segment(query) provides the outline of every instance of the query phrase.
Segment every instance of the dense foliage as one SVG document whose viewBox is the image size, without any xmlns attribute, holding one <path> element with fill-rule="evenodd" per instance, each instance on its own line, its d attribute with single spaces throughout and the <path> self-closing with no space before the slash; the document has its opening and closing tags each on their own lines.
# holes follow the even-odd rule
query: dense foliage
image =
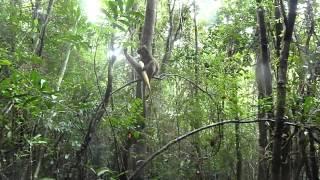
<svg viewBox="0 0 320 180">
<path fill-rule="evenodd" d="M 320 64 L 320 2 L 316 0 L 297 1 L 293 0 L 205 0 L 201 1 L 181 0 L 101 0 L 97 19 L 93 22 L 86 13 L 89 1 L 69 0 L 0 0 L 0 179 L 127 179 L 134 174 L 133 179 L 236 179 L 283 180 L 296 179 L 319 179 L 320 123 L 320 91 L 319 86 Z M 130 65 L 123 54 L 125 48 L 135 58 L 139 60 L 137 50 L 143 43 L 148 11 L 146 5 L 156 1 L 155 32 L 151 35 L 153 56 L 160 65 L 160 72 L 150 80 L 151 90 L 141 87 L 141 78 Z M 215 123 L 214 127 L 184 136 L 191 131 Z M 143 163 L 147 164 L 141 171 L 135 172 Z M 166 144 L 171 142 L 170 148 L 166 149 Z M 278 169 L 281 174 L 275 176 Z M 293 28 L 292 36 L 289 28 Z"/>
</svg>

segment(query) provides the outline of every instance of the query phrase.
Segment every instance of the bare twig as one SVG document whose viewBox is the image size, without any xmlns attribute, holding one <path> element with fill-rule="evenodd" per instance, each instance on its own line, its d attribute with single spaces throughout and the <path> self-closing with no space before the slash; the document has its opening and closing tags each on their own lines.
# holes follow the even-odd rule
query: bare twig
<svg viewBox="0 0 320 180">
<path fill-rule="evenodd" d="M 199 86 L 199 85 L 191 80 L 181 75 L 175 74 L 168 74 L 164 73 L 164 74 L 159 75 L 159 77 L 153 77 L 156 79 L 162 80 L 166 77 L 178 77 L 190 83 L 198 89 L 204 93 L 208 95 L 211 100 L 214 100 L 213 95 Z"/>
<path fill-rule="evenodd" d="M 131 81 L 122 86 L 111 93 L 112 95 L 116 93 L 126 87 L 136 82 L 141 81 L 143 81 L 141 79 L 137 79 L 132 81 Z"/>
</svg>

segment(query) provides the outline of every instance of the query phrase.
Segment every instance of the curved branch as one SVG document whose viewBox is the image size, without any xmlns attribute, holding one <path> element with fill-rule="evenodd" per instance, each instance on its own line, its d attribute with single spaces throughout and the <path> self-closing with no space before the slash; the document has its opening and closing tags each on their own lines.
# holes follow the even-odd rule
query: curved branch
<svg viewBox="0 0 320 180">
<path fill-rule="evenodd" d="M 136 82 L 141 81 L 143 81 L 141 79 L 137 79 L 132 81 L 131 81 L 127 83 L 121 87 L 117 89 L 111 93 L 112 95 L 117 92 L 130 85 Z"/>
<path fill-rule="evenodd" d="M 174 76 L 174 77 L 178 77 L 190 83 L 196 87 L 197 88 L 204 93 L 208 95 L 211 100 L 214 100 L 212 93 L 211 95 L 210 93 L 199 86 L 194 82 L 191 80 L 182 76 L 183 75 L 173 74 L 161 74 L 157 77 L 158 76 L 153 76 L 153 78 L 158 80 L 162 80 L 167 77 Z M 127 83 L 121 87 L 112 92 L 111 94 L 114 94 L 126 87 L 136 82 L 141 81 L 143 80 L 141 79 L 136 79 L 138 80 L 134 80 Z"/>
<path fill-rule="evenodd" d="M 202 131 L 208 129 L 218 126 L 221 126 L 227 124 L 246 124 L 259 122 L 263 121 L 264 122 L 275 122 L 275 120 L 269 119 L 262 119 L 258 120 L 249 120 L 245 121 L 233 120 L 223 121 L 215 123 L 195 129 L 189 132 L 170 141 L 165 145 L 161 148 L 149 156 L 129 177 L 128 179 L 130 180 L 134 178 L 139 171 L 140 171 L 150 162 L 163 152 L 165 151 L 170 147 L 184 139 L 192 135 Z M 284 122 L 284 124 L 290 125 L 296 127 L 300 127 L 300 125 L 295 123 L 288 122 Z M 307 128 L 308 130 L 308 127 L 304 127 Z"/>
</svg>

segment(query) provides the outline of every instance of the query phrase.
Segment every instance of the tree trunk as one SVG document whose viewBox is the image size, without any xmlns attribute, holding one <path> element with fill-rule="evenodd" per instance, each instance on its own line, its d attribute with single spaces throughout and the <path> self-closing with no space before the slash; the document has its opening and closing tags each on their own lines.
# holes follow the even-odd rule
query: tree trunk
<svg viewBox="0 0 320 180">
<path fill-rule="evenodd" d="M 236 156 L 237 160 L 236 165 L 236 180 L 241 180 L 242 178 L 242 156 L 240 146 L 240 125 L 241 124 L 237 123 L 235 125 L 235 135 L 236 141 L 235 139 L 236 143 Z"/>
<path fill-rule="evenodd" d="M 284 126 L 283 128 L 282 139 L 283 143 L 281 144 L 285 144 L 282 148 L 282 157 L 281 162 L 282 160 L 281 169 L 281 180 L 291 180 L 291 162 L 290 153 L 292 146 L 292 141 L 290 137 L 289 139 L 290 133 L 290 127 L 288 126 Z"/>
<path fill-rule="evenodd" d="M 148 51 L 152 54 L 152 47 L 153 37 L 155 25 L 156 10 L 156 6 L 157 0 L 147 0 L 145 16 L 141 39 L 140 44 L 141 47 L 146 46 Z M 145 141 L 144 143 L 144 138 L 145 137 L 141 136 L 138 138 L 133 140 L 133 144 L 132 142 L 130 149 L 129 147 L 130 154 L 135 155 L 136 158 L 133 158 L 134 156 L 129 155 L 129 162 L 128 166 L 130 171 L 135 171 L 140 166 L 144 159 L 144 156 L 146 152 Z M 142 100 L 143 106 L 143 115 L 142 113 L 143 118 L 146 118 L 149 113 L 147 112 L 148 108 L 146 102 L 145 95 L 146 87 L 144 83 L 137 83 L 136 94 L 136 98 L 138 98 Z M 145 126 L 145 121 L 143 120 L 138 123 L 137 125 L 137 130 L 141 132 L 144 130 Z M 135 175 L 134 179 L 138 180 L 142 179 L 146 179 L 143 171 L 141 171 Z M 147 59 L 141 58 L 141 60 L 145 63 L 143 64 L 148 64 L 151 59 Z M 131 163 L 131 168 L 130 166 Z"/>
<path fill-rule="evenodd" d="M 281 157 L 282 153 L 281 149 L 282 143 L 282 136 L 285 118 L 286 95 L 287 73 L 287 66 L 290 47 L 294 26 L 296 15 L 297 4 L 297 0 L 289 0 L 289 7 L 288 24 L 287 24 L 283 39 L 283 47 L 281 50 L 279 68 L 278 74 L 277 91 L 277 101 L 276 110 L 277 108 L 276 118 L 274 138 L 273 148 L 272 155 L 273 155 L 272 162 L 272 180 L 281 180 L 281 166 L 282 162 Z M 282 158 L 286 159 L 285 157 Z"/>
<path fill-rule="evenodd" d="M 281 21 L 281 13 L 279 0 L 274 0 L 274 14 L 276 22 L 275 27 L 275 43 L 276 57 L 278 58 L 280 57 L 281 45 L 281 34 L 283 30 L 283 25 Z"/>
<path fill-rule="evenodd" d="M 83 167 L 83 163 L 89 145 L 92 139 L 93 134 L 95 133 L 98 126 L 106 111 L 106 107 L 109 105 L 110 99 L 112 92 L 113 72 L 112 73 L 113 67 L 113 65 L 116 60 L 116 56 L 112 56 L 110 60 L 109 59 L 108 70 L 107 87 L 105 91 L 104 96 L 101 103 L 97 106 L 94 112 L 89 118 L 89 124 L 84 138 L 79 150 L 76 151 L 75 156 L 75 165 L 70 168 L 78 168 L 76 169 L 70 169 L 69 175 L 74 175 L 72 172 L 77 171 L 74 173 L 78 175 L 77 179 L 83 179 L 83 176 L 86 171 L 85 171 Z M 77 178 L 73 176 L 72 178 Z"/>
<path fill-rule="evenodd" d="M 172 0 L 166 0 L 169 2 L 167 2 L 169 17 L 169 24 L 168 35 L 166 41 L 165 52 L 163 56 L 160 71 L 161 73 L 165 73 L 167 64 L 171 57 L 172 50 L 175 42 L 180 31 L 182 26 L 181 18 L 182 14 L 182 11 L 181 11 L 179 19 L 179 24 L 176 26 L 174 22 L 174 12 L 177 0 L 173 0 L 173 2 L 171 5 Z"/>
<path fill-rule="evenodd" d="M 308 132 L 309 136 L 309 141 L 310 143 L 309 148 L 311 169 L 312 180 L 319 180 L 319 167 L 317 161 L 316 148 L 314 142 L 313 132 L 311 131 Z"/>
<path fill-rule="evenodd" d="M 198 43 L 198 30 L 197 19 L 196 14 L 197 16 L 196 2 L 197 1 L 193 0 L 193 12 L 194 16 L 193 16 L 194 36 L 194 47 L 195 51 L 194 62 L 194 70 L 195 84 L 198 85 L 199 83 L 199 67 L 198 48 L 199 50 Z M 196 152 L 195 160 L 196 162 L 196 175 L 195 177 L 200 180 L 204 179 L 203 167 L 202 162 L 202 155 L 200 142 L 201 140 L 199 135 L 195 135 L 193 142 Z M 195 88 L 195 86 L 193 86 L 192 91 L 193 98 L 195 99 L 195 104 L 197 104 L 196 107 L 200 107 L 199 103 L 200 104 L 197 97 L 198 95 L 198 88 Z M 191 127 L 194 129 L 201 127 L 201 119 L 196 119 L 198 120 L 191 120 Z M 193 113 L 199 113 L 196 109 Z"/>
<path fill-rule="evenodd" d="M 145 16 L 145 20 L 143 29 L 142 34 L 141 43 L 140 41 L 141 46 L 145 45 L 150 53 L 152 54 L 152 47 L 153 37 L 155 25 L 156 10 L 156 6 L 157 0 L 147 0 Z M 145 64 L 147 64 L 146 59 L 142 59 Z"/>
<path fill-rule="evenodd" d="M 69 60 L 70 56 L 73 46 L 72 42 L 71 44 L 70 42 L 67 47 L 67 52 L 66 57 L 61 68 L 57 84 L 56 86 L 56 90 L 59 91 L 60 89 L 61 84 L 64 77 L 65 73 Z M 81 16 L 79 16 L 78 19 L 77 19 L 73 29 L 74 29 L 74 34 L 77 34 L 77 26 L 81 18 Z"/>
<path fill-rule="evenodd" d="M 171 52 L 173 47 L 173 42 L 174 42 L 172 38 L 173 36 L 173 16 L 174 16 L 173 12 L 175 7 L 175 3 L 176 1 L 174 0 L 173 5 L 171 5 L 171 0 L 166 0 L 169 2 L 167 2 L 169 17 L 169 24 L 168 35 L 166 41 L 165 52 L 162 60 L 161 67 L 161 72 L 165 72 L 166 65 L 168 60 L 169 60 L 171 56 Z"/>
<path fill-rule="evenodd" d="M 50 0 L 47 8 L 47 14 L 45 18 L 44 23 L 41 25 L 40 32 L 39 36 L 35 44 L 34 50 L 34 54 L 35 54 L 40 57 L 42 54 L 44 43 L 46 29 L 49 21 L 49 17 L 51 13 L 54 2 L 54 0 Z"/>
<path fill-rule="evenodd" d="M 263 7 L 259 6 L 257 8 L 257 18 L 259 29 L 260 51 L 257 57 L 256 74 L 256 78 L 258 89 L 258 97 L 259 101 L 258 110 L 258 119 L 268 118 L 272 118 L 272 108 L 268 110 L 266 111 L 261 103 L 264 99 L 267 104 L 272 107 L 272 74 L 271 75 L 270 61 L 268 43 L 267 37 L 264 11 Z M 259 122 L 259 153 L 258 176 L 258 180 L 267 180 L 269 176 L 268 172 L 269 172 L 265 155 L 267 146 L 267 128 L 264 122 Z M 257 1 L 258 5 L 261 2 Z"/>
</svg>

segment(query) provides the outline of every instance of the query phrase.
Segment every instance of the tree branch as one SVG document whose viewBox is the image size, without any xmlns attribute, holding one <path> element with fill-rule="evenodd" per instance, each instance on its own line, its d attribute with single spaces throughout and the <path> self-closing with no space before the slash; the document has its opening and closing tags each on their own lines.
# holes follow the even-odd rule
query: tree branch
<svg viewBox="0 0 320 180">
<path fill-rule="evenodd" d="M 178 77 L 190 83 L 198 89 L 204 93 L 208 95 L 211 100 L 214 100 L 213 95 L 211 94 L 207 91 L 202 88 L 196 83 L 189 79 L 181 75 L 175 74 L 168 74 L 164 73 L 164 74 L 159 75 L 159 77 L 154 77 L 154 79 L 157 79 L 162 80 L 166 77 L 175 76 L 173 77 Z"/>
<path fill-rule="evenodd" d="M 167 149 L 175 144 L 180 141 L 188 137 L 204 130 L 219 126 L 221 126 L 227 124 L 246 124 L 259 122 L 263 121 L 264 122 L 275 122 L 275 120 L 269 119 L 261 119 L 259 120 L 245 120 L 247 121 L 231 120 L 223 121 L 215 123 L 205 126 L 199 128 L 189 132 L 170 141 L 165 145 L 161 148 L 149 156 L 129 177 L 128 179 L 130 180 L 134 178 L 136 174 L 140 171 L 150 162 L 163 152 L 167 150 Z M 284 122 L 284 124 L 285 124 L 296 127 L 300 127 L 300 125 L 295 123 L 288 122 Z M 304 127 L 307 129 L 312 128 L 310 127 Z"/>
</svg>

